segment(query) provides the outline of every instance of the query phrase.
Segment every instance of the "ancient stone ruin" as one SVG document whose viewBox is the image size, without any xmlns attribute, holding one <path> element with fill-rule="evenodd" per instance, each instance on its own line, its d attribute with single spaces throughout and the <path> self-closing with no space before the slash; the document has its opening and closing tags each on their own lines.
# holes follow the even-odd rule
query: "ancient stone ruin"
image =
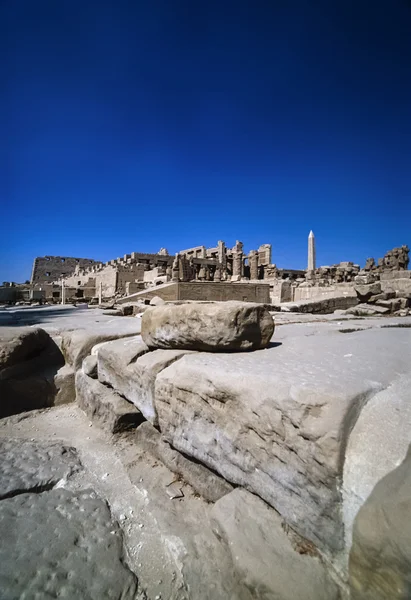
<svg viewBox="0 0 411 600">
<path fill-rule="evenodd" d="M 316 238 L 311 230 L 308 239 L 307 270 L 281 269 L 272 261 L 272 246 L 264 243 L 257 249 L 246 252 L 242 243 L 237 241 L 231 249 L 221 240 L 212 249 L 202 246 L 181 250 L 172 256 L 162 247 L 157 254 L 134 253 L 103 263 L 92 260 L 49 256 L 35 259 L 30 284 L 18 285 L 5 282 L 0 289 L 0 301 L 11 303 L 21 300 L 26 302 L 69 303 L 85 302 L 98 305 L 149 303 L 153 298 L 158 297 L 165 301 L 244 301 L 271 304 L 279 310 L 328 314 L 336 310 L 348 310 L 363 302 L 357 289 L 358 285 L 381 282 L 381 293 L 389 295 L 375 300 L 391 300 L 393 291 L 405 300 L 400 303 L 392 303 L 391 314 L 408 308 L 407 296 L 410 292 L 409 249 L 406 245 L 390 251 L 376 264 L 374 259 L 367 259 L 363 271 L 360 265 L 347 261 L 328 266 L 316 266 Z"/>
<path fill-rule="evenodd" d="M 411 546 L 408 531 L 409 464 L 411 359 L 410 316 L 387 316 L 384 321 L 358 314 L 314 315 L 272 311 L 269 304 L 246 302 L 168 302 L 157 296 L 141 314 L 125 319 L 97 308 L 53 307 L 1 312 L 0 343 L 0 527 L 3 543 L 0 552 L 0 588 L 5 597 L 69 597 L 191 600 L 226 599 L 332 600 L 405 599 L 410 584 Z M 371 283 L 355 283 L 362 306 L 387 309 L 382 291 L 383 277 Z M 42 322 L 33 328 L 31 313 Z M 368 278 L 372 275 L 365 271 L 355 277 Z"/>
</svg>

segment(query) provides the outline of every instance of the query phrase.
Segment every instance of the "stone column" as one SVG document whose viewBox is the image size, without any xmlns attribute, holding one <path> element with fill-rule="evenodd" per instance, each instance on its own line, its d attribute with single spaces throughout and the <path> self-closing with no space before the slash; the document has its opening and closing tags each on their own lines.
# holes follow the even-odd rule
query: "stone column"
<svg viewBox="0 0 411 600">
<path fill-rule="evenodd" d="M 61 304 L 64 305 L 65 303 L 65 287 L 64 280 L 62 280 L 61 283 Z"/>
<path fill-rule="evenodd" d="M 237 240 L 235 247 L 233 249 L 233 278 L 237 279 L 243 277 L 243 244 Z"/>
<path fill-rule="evenodd" d="M 248 258 L 249 258 L 250 274 L 250 278 L 251 280 L 258 279 L 258 252 L 256 251 L 251 251 Z"/>
<path fill-rule="evenodd" d="M 221 266 L 222 273 L 224 277 L 227 275 L 227 263 L 226 250 L 224 241 L 219 240 L 221 241 L 218 241 L 218 261 Z"/>
<path fill-rule="evenodd" d="M 172 269 L 172 281 L 174 282 L 178 282 L 179 280 L 180 271 L 179 264 L 179 255 L 180 254 L 176 253 L 175 258 L 173 262 Z"/>
<path fill-rule="evenodd" d="M 310 233 L 308 239 L 308 271 L 314 271 L 316 268 L 316 257 L 315 238 L 312 230 Z"/>
<path fill-rule="evenodd" d="M 99 304 L 102 304 L 102 281 L 100 281 L 99 284 Z"/>
</svg>

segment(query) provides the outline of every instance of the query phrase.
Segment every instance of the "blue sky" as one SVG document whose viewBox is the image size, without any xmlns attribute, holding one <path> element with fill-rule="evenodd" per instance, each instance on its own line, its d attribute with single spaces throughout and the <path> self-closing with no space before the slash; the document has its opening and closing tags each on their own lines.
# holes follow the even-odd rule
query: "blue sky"
<svg viewBox="0 0 411 600">
<path fill-rule="evenodd" d="M 33 257 L 47 254 L 89 257 L 104 261 L 134 251 L 156 252 L 163 245 L 171 252 L 198 244 L 213 245 L 221 238 L 230 246 L 241 239 L 247 250 L 272 242 L 273 260 L 279 267 L 306 268 L 307 234 L 313 228 L 317 242 L 317 260 L 324 265 L 350 259 L 364 265 L 367 256 L 381 257 L 391 247 L 411 242 L 411 3 L 407 0 L 206 0 L 97 0 L 0 0 L 0 200 L 1 204 L 0 281 L 29 279 Z"/>
</svg>

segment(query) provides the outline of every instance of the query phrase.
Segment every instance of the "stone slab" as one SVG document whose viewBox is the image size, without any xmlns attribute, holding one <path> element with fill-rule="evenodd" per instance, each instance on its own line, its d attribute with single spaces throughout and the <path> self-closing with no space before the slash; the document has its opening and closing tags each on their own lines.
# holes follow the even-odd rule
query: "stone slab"
<svg viewBox="0 0 411 600">
<path fill-rule="evenodd" d="M 56 389 L 56 393 L 53 404 L 55 406 L 71 403 L 75 402 L 76 397 L 75 386 L 75 373 L 73 368 L 68 365 L 63 365 L 57 372 L 54 378 L 54 385 Z"/>
<path fill-rule="evenodd" d="M 353 543 L 350 555 L 349 574 L 351 600 L 405 600 L 410 598 L 411 588 L 411 451 L 409 450 L 405 459 L 397 468 L 379 481 L 356 517 L 353 532 Z"/>
<path fill-rule="evenodd" d="M 76 394 L 76 399 L 79 406 L 87 415 L 92 422 L 111 433 L 118 433 L 135 427 L 143 421 L 143 416 L 137 408 L 114 391 L 98 381 L 84 374 L 82 370 L 78 370 L 75 378 Z"/>
<path fill-rule="evenodd" d="M 0 586 L 2 598 L 9 600 L 22 600 L 64 598 L 86 598 L 90 600 L 135 599 L 138 587 L 137 577 L 125 566 L 121 534 L 118 527 L 112 520 L 107 504 L 88 491 L 73 493 L 63 489 L 37 494 L 24 494 L 0 501 Z"/>
<path fill-rule="evenodd" d="M 98 379 L 98 373 L 97 354 L 91 354 L 83 359 L 82 366 L 82 370 L 84 374 L 94 379 Z"/>
<path fill-rule="evenodd" d="M 390 310 L 389 308 L 372 304 L 373 305 L 365 304 L 358 304 L 358 305 L 348 309 L 345 313 L 350 314 L 357 316 L 373 316 L 384 315 L 389 314 Z"/>
<path fill-rule="evenodd" d="M 154 402 L 154 390 L 155 378 L 159 372 L 186 354 L 188 351 L 178 350 L 160 350 L 149 352 L 147 346 L 138 338 L 128 338 L 128 339 L 109 342 L 100 346 L 97 351 L 98 363 L 98 373 L 99 381 L 109 385 L 137 407 L 148 421 L 155 425 L 157 424 L 157 414 Z"/>
<path fill-rule="evenodd" d="M 162 438 L 160 433 L 149 422 L 145 422 L 138 427 L 135 433 L 136 443 L 147 446 L 156 457 L 169 469 L 181 477 L 186 482 L 201 496 L 209 502 L 215 502 L 233 490 L 233 486 L 203 465 L 192 460 L 186 457 L 176 450 L 167 442 Z"/>
<path fill-rule="evenodd" d="M 257 497 L 242 489 L 238 488 L 216 502 L 211 512 L 216 535 L 225 542 L 235 565 L 239 580 L 239 585 L 244 591 L 243 599 L 264 600 L 271 598 L 278 600 L 339 600 L 339 589 L 328 575 L 324 566 L 317 556 L 310 555 L 310 547 L 301 540 L 299 547 L 295 548 L 285 530 L 281 517 Z"/>
<path fill-rule="evenodd" d="M 344 310 L 356 305 L 358 302 L 357 297 L 353 295 L 346 295 L 348 296 L 343 296 L 309 300 L 304 300 L 293 302 L 285 302 L 281 303 L 281 311 L 286 312 L 306 313 L 325 314 L 330 314 L 337 310 Z"/>
<path fill-rule="evenodd" d="M 36 442 L 14 439 L 0 440 L 0 460 L 1 464 L 0 475 L 0 499 L 6 498 L 30 491 L 39 491 L 53 487 L 58 483 L 65 480 L 80 469 L 81 465 L 74 448 L 68 447 L 58 442 Z"/>
<path fill-rule="evenodd" d="M 90 354 L 92 349 L 96 344 L 112 340 L 133 336 L 140 333 L 141 329 L 141 322 L 137 319 L 114 319 L 114 320 L 94 325 L 84 329 L 79 329 L 72 331 L 64 331 L 62 334 L 62 350 L 67 363 L 71 365 L 76 371 L 81 367 L 82 361 L 86 356 Z"/>
<path fill-rule="evenodd" d="M 371 493 L 376 484 L 386 475 L 400 464 L 406 456 L 411 435 L 411 375 L 404 375 L 391 385 L 371 398 L 361 412 L 349 438 L 344 466 L 342 494 L 343 493 L 344 526 L 347 550 L 351 547 L 353 522 L 359 510 Z"/>
<path fill-rule="evenodd" d="M 230 482 L 243 486 L 260 496 L 279 511 L 286 522 L 324 551 L 335 555 L 344 548 L 340 485 L 348 436 L 362 408 L 369 398 L 392 383 L 401 375 L 410 371 L 411 357 L 411 337 L 406 329 L 380 328 L 343 335 L 337 331 L 325 335 L 288 337 L 283 343 L 265 350 L 244 354 L 197 354 L 185 356 L 161 372 L 156 378 L 155 399 L 161 433 L 177 450 L 194 457 L 219 473 Z"/>
</svg>

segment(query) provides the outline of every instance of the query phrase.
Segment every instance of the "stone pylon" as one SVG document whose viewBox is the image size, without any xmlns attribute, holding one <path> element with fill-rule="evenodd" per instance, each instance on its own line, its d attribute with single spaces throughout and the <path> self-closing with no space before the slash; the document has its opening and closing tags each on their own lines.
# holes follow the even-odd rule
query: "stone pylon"
<svg viewBox="0 0 411 600">
<path fill-rule="evenodd" d="M 315 238 L 312 230 L 311 230 L 308 237 L 308 271 L 314 271 L 316 268 L 316 257 Z"/>
</svg>

